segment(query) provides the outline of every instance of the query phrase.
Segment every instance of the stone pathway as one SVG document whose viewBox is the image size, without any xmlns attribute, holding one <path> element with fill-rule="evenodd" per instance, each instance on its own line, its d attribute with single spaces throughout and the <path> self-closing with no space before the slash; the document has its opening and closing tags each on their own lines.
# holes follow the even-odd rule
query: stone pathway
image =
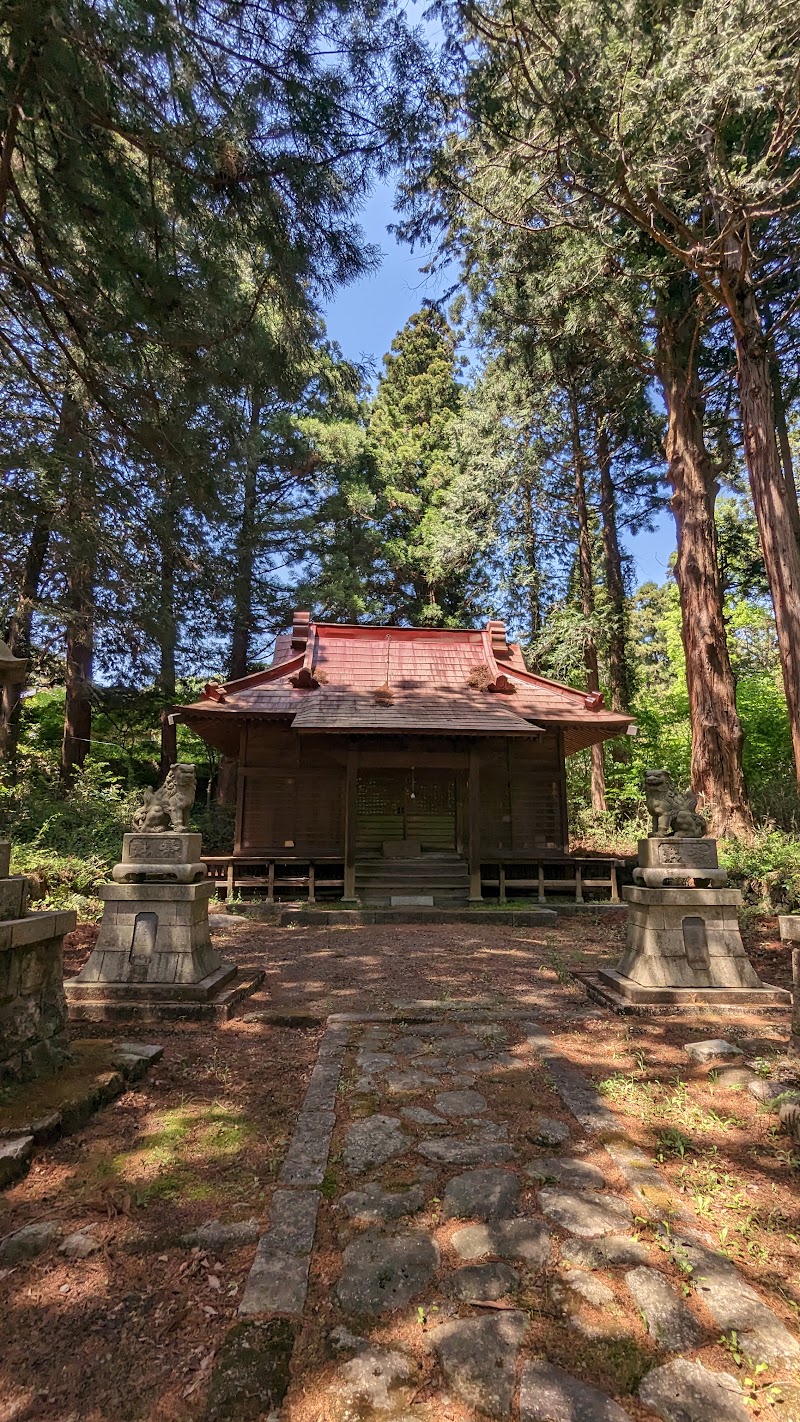
<svg viewBox="0 0 800 1422">
<path fill-rule="evenodd" d="M 766 1362 L 771 1385 L 800 1363 L 800 1347 L 791 1332 L 726 1258 L 716 1253 L 648 1157 L 624 1138 L 618 1121 L 574 1067 L 560 1060 L 554 1041 L 535 1025 L 517 1020 L 397 1022 L 331 1019 L 271 1204 L 270 1228 L 261 1237 L 240 1309 L 245 1329 L 282 1316 L 294 1348 L 291 1384 L 267 1416 L 286 1422 L 460 1422 L 486 1417 L 511 1422 L 707 1422 L 737 1422 L 753 1414 L 719 1338 L 732 1335 L 749 1360 Z M 791 1407 L 772 1414 L 766 1393 L 758 1400 L 762 1416 L 792 1419 Z"/>
</svg>

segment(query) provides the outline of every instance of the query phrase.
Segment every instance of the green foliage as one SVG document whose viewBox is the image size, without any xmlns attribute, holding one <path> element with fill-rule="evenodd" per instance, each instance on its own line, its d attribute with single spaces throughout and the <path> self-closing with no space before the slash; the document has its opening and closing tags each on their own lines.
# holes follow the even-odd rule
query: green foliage
<svg viewBox="0 0 800 1422">
<path fill-rule="evenodd" d="M 728 871 L 734 884 L 741 889 L 747 902 L 754 907 L 773 914 L 778 909 L 795 911 L 800 910 L 800 839 L 773 826 L 768 825 L 757 829 L 751 840 L 725 840 L 720 845 L 720 862 Z"/>
</svg>

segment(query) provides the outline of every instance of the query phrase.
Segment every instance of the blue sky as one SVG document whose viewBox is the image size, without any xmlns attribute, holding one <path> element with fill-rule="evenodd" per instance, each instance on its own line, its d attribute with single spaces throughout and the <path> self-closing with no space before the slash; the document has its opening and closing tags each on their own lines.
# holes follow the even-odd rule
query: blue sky
<svg viewBox="0 0 800 1422">
<path fill-rule="evenodd" d="M 425 265 L 427 252 L 418 250 L 413 253 L 405 244 L 399 244 L 387 228 L 393 220 L 393 188 L 389 183 L 375 188 L 362 213 L 361 225 L 369 242 L 380 248 L 383 255 L 379 270 L 341 290 L 326 308 L 328 335 L 339 344 L 345 357 L 357 361 L 371 362 L 377 372 L 395 334 L 425 299 L 436 300 L 447 291 L 447 276 L 425 274 L 419 269 Z M 625 543 L 635 562 L 636 583 L 652 580 L 662 583 L 668 575 L 668 561 L 675 548 L 674 522 L 666 509 L 655 532 L 625 537 Z"/>
</svg>

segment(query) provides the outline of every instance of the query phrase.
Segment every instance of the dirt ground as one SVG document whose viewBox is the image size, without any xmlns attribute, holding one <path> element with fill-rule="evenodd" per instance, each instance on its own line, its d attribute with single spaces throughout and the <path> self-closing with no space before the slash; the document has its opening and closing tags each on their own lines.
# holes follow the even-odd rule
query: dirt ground
<svg viewBox="0 0 800 1422">
<path fill-rule="evenodd" d="M 789 1018 L 620 1019 L 590 1004 L 571 972 L 614 962 L 622 948 L 624 913 L 567 916 L 546 929 L 481 925 L 283 929 L 236 919 L 219 934 L 220 947 L 243 966 L 265 969 L 265 987 L 226 1024 L 179 1025 L 127 1034 L 165 1045 L 164 1059 L 137 1086 L 95 1116 L 80 1132 L 39 1152 L 27 1177 L 0 1197 L 0 1238 L 28 1223 L 55 1219 L 64 1234 L 89 1226 L 102 1248 L 84 1260 L 66 1259 L 54 1245 L 36 1258 L 1 1269 L 0 1422 L 180 1422 L 200 1417 L 216 1351 L 233 1320 L 255 1247 L 251 1243 L 219 1256 L 182 1245 L 180 1235 L 209 1219 L 266 1221 L 272 1190 L 313 1065 L 324 1017 L 331 1012 L 401 1011 L 414 1002 L 503 1012 L 523 1008 L 557 1035 L 562 1051 L 593 1078 L 630 1133 L 643 1142 L 752 1281 L 768 1291 L 773 1308 L 797 1331 L 800 1321 L 798 1170 L 786 1140 L 746 1092 L 723 1092 L 709 1072 L 690 1069 L 681 1044 L 705 1036 L 786 1038 Z M 789 985 L 790 960 L 768 924 L 747 929 L 747 946 L 764 980 Z M 85 925 L 68 940 L 65 969 L 69 976 L 85 961 L 97 930 Z M 106 1029 L 80 1029 L 81 1036 L 108 1036 Z"/>
</svg>

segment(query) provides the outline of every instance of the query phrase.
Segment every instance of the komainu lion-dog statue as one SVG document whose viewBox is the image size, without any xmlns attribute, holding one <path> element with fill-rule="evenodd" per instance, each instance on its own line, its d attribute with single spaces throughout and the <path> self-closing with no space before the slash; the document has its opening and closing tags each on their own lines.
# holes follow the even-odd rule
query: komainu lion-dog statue
<svg viewBox="0 0 800 1422">
<path fill-rule="evenodd" d="M 162 786 L 155 791 L 146 791 L 144 802 L 134 814 L 132 824 L 135 832 L 187 832 L 189 812 L 194 801 L 196 785 L 196 767 L 190 764 L 176 763 L 170 769 Z"/>
<path fill-rule="evenodd" d="M 652 827 L 649 837 L 701 838 L 705 836 L 707 829 L 706 821 L 698 814 L 696 797 L 691 790 L 682 793 L 677 790 L 670 775 L 665 769 L 645 771 L 645 795 L 647 806 L 652 818 Z"/>
</svg>

